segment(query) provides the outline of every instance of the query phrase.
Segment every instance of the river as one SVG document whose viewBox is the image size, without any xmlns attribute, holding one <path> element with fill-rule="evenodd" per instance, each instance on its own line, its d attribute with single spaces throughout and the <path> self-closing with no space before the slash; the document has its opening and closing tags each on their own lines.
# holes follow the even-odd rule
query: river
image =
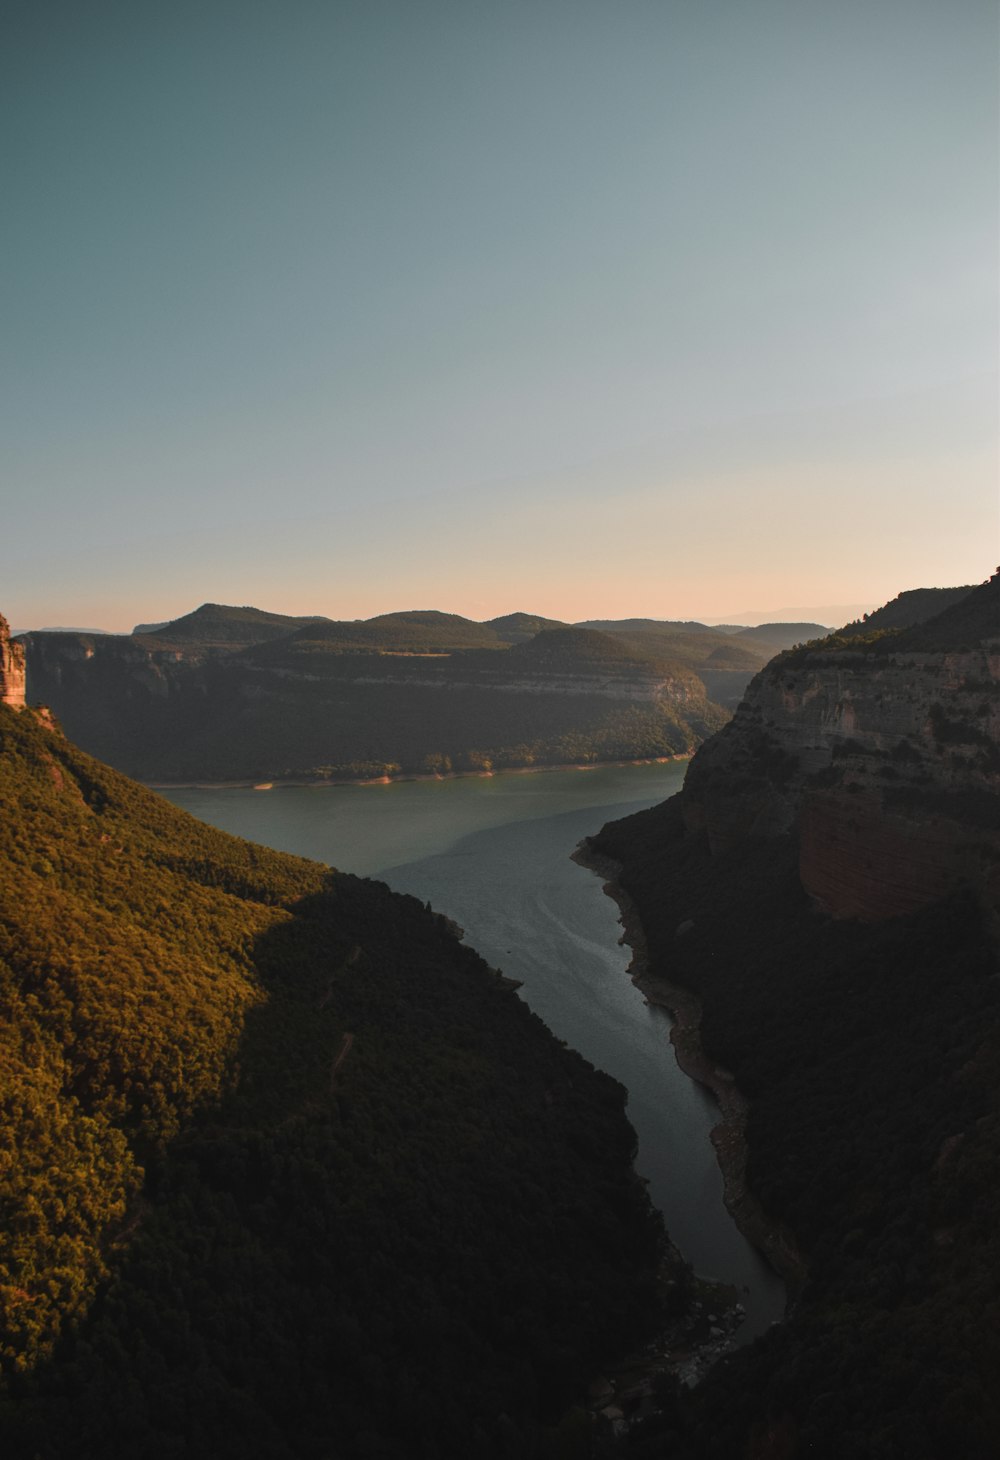
<svg viewBox="0 0 1000 1460">
<path fill-rule="evenodd" d="M 736 1228 L 722 1201 L 722 1180 L 708 1135 L 718 1116 L 713 1098 L 678 1069 L 668 1037 L 671 1020 L 664 1010 L 648 1005 L 626 975 L 630 950 L 621 947 L 617 909 L 597 877 L 570 860 L 576 844 L 607 822 L 654 804 L 680 789 L 685 767 L 682 763 L 334 787 L 285 787 L 272 790 L 175 788 L 162 793 L 202 820 L 239 836 L 384 881 L 395 890 L 413 894 L 461 924 L 468 941 L 492 964 L 523 983 L 522 996 L 558 1036 L 620 1081 L 629 1091 L 628 1113 L 639 1139 L 636 1165 L 664 1216 L 672 1238 L 697 1272 L 737 1284 L 748 1313 L 739 1338 L 746 1342 L 783 1315 L 784 1286 Z"/>
</svg>

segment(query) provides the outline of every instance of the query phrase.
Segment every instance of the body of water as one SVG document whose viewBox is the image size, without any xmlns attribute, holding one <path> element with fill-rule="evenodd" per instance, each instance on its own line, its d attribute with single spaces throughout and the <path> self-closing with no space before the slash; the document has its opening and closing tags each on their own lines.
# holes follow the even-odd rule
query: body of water
<svg viewBox="0 0 1000 1460">
<path fill-rule="evenodd" d="M 609 821 L 656 803 L 680 789 L 685 765 L 669 764 L 372 785 L 269 790 L 183 788 L 165 792 L 169 799 L 214 826 L 254 841 L 385 881 L 395 890 L 411 893 L 457 921 L 485 960 L 523 982 L 522 995 L 556 1035 L 625 1085 L 629 1093 L 628 1114 L 640 1140 L 636 1164 L 677 1245 L 697 1271 L 743 1287 L 748 1316 L 740 1335 L 748 1340 L 783 1314 L 784 1286 L 735 1227 L 722 1201 L 722 1180 L 708 1135 L 718 1116 L 713 1098 L 678 1069 L 668 1037 L 670 1021 L 665 1011 L 648 1005 L 626 975 L 630 950 L 621 946 L 617 907 L 603 892 L 601 880 L 569 859 L 577 843 Z"/>
</svg>

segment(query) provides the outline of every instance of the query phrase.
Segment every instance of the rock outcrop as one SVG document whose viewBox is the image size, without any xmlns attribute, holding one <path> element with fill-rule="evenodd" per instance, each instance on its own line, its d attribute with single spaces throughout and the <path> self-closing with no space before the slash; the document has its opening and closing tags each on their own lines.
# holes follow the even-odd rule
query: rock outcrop
<svg viewBox="0 0 1000 1460">
<path fill-rule="evenodd" d="M 690 830 L 705 830 L 714 854 L 722 854 L 748 838 L 795 834 L 799 837 L 801 881 L 818 904 L 833 915 L 875 920 L 907 913 L 942 896 L 959 883 L 973 887 L 996 927 L 1000 922 L 1000 573 L 927 622 L 895 634 L 877 633 L 865 639 L 837 636 L 777 657 L 754 679 L 732 722 L 701 748 L 691 765 L 683 796 L 684 819 Z"/>
<path fill-rule="evenodd" d="M 24 707 L 26 682 L 25 657 L 24 647 L 20 642 L 11 640 L 8 621 L 0 614 L 0 703 L 19 709 Z"/>
</svg>

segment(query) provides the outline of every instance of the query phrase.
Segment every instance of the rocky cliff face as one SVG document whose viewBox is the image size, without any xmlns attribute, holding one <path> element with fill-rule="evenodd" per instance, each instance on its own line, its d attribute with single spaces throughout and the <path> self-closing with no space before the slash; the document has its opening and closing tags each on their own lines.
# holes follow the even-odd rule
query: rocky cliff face
<svg viewBox="0 0 1000 1460">
<path fill-rule="evenodd" d="M 319 652 L 292 637 L 233 652 L 204 642 L 187 645 L 159 637 L 40 632 L 27 635 L 28 698 L 50 707 L 66 732 L 82 748 L 131 775 L 151 781 L 222 780 L 366 779 L 374 775 L 487 769 L 578 760 L 648 758 L 688 752 L 723 721 L 724 713 L 707 701 L 700 679 L 684 666 L 647 661 L 609 637 L 565 630 L 515 648 L 450 654 L 422 652 Z"/>
<path fill-rule="evenodd" d="M 997 927 L 1000 923 L 1000 578 L 999 574 L 924 625 L 865 641 L 832 639 L 779 656 L 754 679 L 732 722 L 697 752 L 682 797 L 687 827 L 705 831 L 715 855 L 751 838 L 798 835 L 802 884 L 821 907 L 837 916 L 879 919 L 910 912 L 962 883 L 972 886 Z"/>
<path fill-rule="evenodd" d="M 25 703 L 25 686 L 26 682 L 25 659 L 25 651 L 22 644 L 11 640 L 8 621 L 0 614 L 0 703 L 16 708 L 22 708 Z"/>
</svg>

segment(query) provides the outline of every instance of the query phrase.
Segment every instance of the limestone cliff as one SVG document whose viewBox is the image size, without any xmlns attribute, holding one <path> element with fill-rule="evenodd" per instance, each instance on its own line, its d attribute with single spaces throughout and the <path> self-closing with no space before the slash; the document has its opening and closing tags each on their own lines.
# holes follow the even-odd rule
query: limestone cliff
<svg viewBox="0 0 1000 1460">
<path fill-rule="evenodd" d="M 959 883 L 971 885 L 996 926 L 1000 923 L 1000 573 L 926 623 L 896 633 L 849 639 L 837 635 L 777 657 L 754 679 L 732 722 L 701 748 L 691 765 L 682 800 L 687 828 L 706 831 L 713 853 L 720 854 L 747 839 L 797 834 L 802 885 L 823 909 L 838 916 L 876 920 L 905 913 L 937 899 Z"/>
<path fill-rule="evenodd" d="M 688 753 L 726 717 L 707 700 L 700 678 L 683 664 L 651 660 L 606 635 L 568 629 L 550 631 L 515 647 L 459 652 L 363 646 L 350 652 L 328 649 L 324 625 L 310 625 L 304 640 L 299 633 L 236 650 L 203 638 L 186 644 L 180 634 L 125 636 L 38 632 L 26 635 L 29 701 L 49 705 L 69 737 L 90 753 L 133 776 L 151 781 L 348 779 L 586 761 L 649 758 Z M 460 620 L 452 635 L 483 629 Z M 442 633 L 437 622 L 426 632 Z"/>
<path fill-rule="evenodd" d="M 11 640 L 8 621 L 0 614 L 0 703 L 16 708 L 22 708 L 25 703 L 25 687 L 26 679 L 24 646 L 19 642 Z"/>
</svg>

